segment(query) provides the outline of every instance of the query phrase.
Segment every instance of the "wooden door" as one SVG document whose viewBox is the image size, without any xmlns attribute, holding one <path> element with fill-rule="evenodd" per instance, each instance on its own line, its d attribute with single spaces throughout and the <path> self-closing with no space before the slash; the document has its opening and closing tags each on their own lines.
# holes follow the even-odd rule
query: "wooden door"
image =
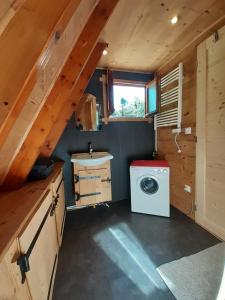
<svg viewBox="0 0 225 300">
<path fill-rule="evenodd" d="M 60 173 L 56 179 L 53 184 L 53 196 L 55 208 L 56 227 L 57 233 L 58 242 L 59 246 L 61 245 L 62 241 L 63 232 L 65 219 L 66 213 L 65 203 L 64 188 L 64 183 L 62 173 L 61 171 Z"/>
<path fill-rule="evenodd" d="M 25 274 L 31 295 L 33 300 L 42 300 L 50 299 L 52 290 L 53 280 L 57 262 L 58 247 L 56 229 L 55 216 L 52 212 L 52 192 L 48 191 L 43 202 L 42 203 L 19 237 L 21 252 L 29 262 L 30 269 Z"/>
<path fill-rule="evenodd" d="M 196 217 L 196 221 L 201 225 L 219 237 L 225 239 L 225 152 L 225 26 L 218 32 L 218 36 L 214 35 L 209 38 L 198 46 L 197 53 L 198 60 L 197 81 L 197 114 L 196 118 L 197 122 L 197 144 L 196 153 L 197 157 L 196 166 L 196 202 L 197 206 Z"/>
<path fill-rule="evenodd" d="M 79 180 L 75 185 L 75 191 L 78 196 L 79 201 L 76 202 L 76 205 L 80 206 L 87 205 L 96 204 L 101 202 L 110 201 L 111 199 L 111 186 L 110 175 L 108 169 L 104 168 L 103 169 L 99 169 L 93 170 L 94 169 L 86 170 L 79 170 L 78 173 Z"/>
<path fill-rule="evenodd" d="M 3 300 L 31 300 L 30 295 L 27 283 L 26 281 L 23 285 L 21 282 L 20 270 L 17 264 L 17 258 L 19 255 L 19 248 L 17 242 L 17 240 L 15 240 L 10 247 L 8 251 L 3 259 L 0 263 L 0 299 Z"/>
</svg>

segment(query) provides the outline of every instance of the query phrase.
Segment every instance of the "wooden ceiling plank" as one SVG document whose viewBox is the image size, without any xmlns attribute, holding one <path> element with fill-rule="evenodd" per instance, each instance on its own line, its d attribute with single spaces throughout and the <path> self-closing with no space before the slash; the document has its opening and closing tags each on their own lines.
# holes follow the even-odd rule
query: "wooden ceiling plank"
<svg viewBox="0 0 225 300">
<path fill-rule="evenodd" d="M 83 94 L 93 74 L 102 55 L 103 50 L 107 47 L 107 43 L 97 43 L 86 64 L 82 72 L 81 73 L 76 85 L 74 87 L 72 91 L 67 104 L 62 111 L 59 117 L 52 127 L 52 128 L 45 142 L 40 151 L 40 155 L 46 157 L 50 157 L 55 148 L 55 147 L 59 140 L 70 118 L 74 112 L 78 111 L 81 104 Z"/>
<path fill-rule="evenodd" d="M 24 3 L 10 22 L 0 37 L 0 83 L 0 149 L 24 105 L 36 81 L 36 76 L 38 71 L 44 64 L 51 54 L 51 50 L 56 38 L 59 38 L 73 14 L 80 4 L 81 0 L 70 0 L 69 2 L 65 0 L 58 0 L 53 6 L 51 0 L 31 0 Z"/>
<path fill-rule="evenodd" d="M 35 161 L 40 153 L 40 149 L 48 135 L 54 123 L 67 104 L 68 98 L 79 77 L 81 72 L 89 57 L 103 28 L 119 0 L 100 0 L 91 15 L 72 51 L 60 74 L 53 87 L 53 88 L 29 132 L 18 153 L 10 165 L 6 177 L 4 178 L 3 187 L 12 189 L 21 186 L 25 180 Z"/>
<path fill-rule="evenodd" d="M 133 0 L 122 0 L 118 5 L 112 17 L 102 33 L 101 37 L 111 45 L 110 50 L 107 56 L 102 57 L 99 66 L 118 70 L 143 71 L 147 72 L 157 70 L 163 64 L 167 64 L 168 60 L 177 55 L 185 46 L 193 41 L 198 35 L 203 34 L 206 29 L 225 15 L 225 0 L 200 0 L 196 1 L 192 0 L 175 0 L 171 1 L 143 0 L 139 1 Z M 178 23 L 174 25 L 170 24 L 170 19 L 176 15 L 178 16 Z M 121 28 L 124 30 L 117 30 Z"/>
</svg>

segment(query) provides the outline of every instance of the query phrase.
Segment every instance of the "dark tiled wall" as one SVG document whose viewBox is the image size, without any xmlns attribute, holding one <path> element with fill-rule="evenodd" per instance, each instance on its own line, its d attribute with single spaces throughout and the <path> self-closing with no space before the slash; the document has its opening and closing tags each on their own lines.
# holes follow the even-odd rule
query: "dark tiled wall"
<svg viewBox="0 0 225 300">
<path fill-rule="evenodd" d="M 115 158 L 111 161 L 112 177 L 112 189 L 113 201 L 117 201 L 129 198 L 129 192 L 130 188 L 129 183 L 129 164 L 134 159 L 150 159 L 154 146 L 154 134 L 153 125 L 145 122 L 117 122 L 104 125 L 101 131 L 95 132 L 81 132 L 75 128 L 75 116 L 73 115 L 60 140 L 52 156 L 65 160 L 64 174 L 65 182 L 65 189 L 67 205 L 74 205 L 74 198 L 72 170 L 72 166 L 70 162 L 70 157 L 71 153 L 80 152 L 87 152 L 88 148 L 88 142 L 92 142 L 94 151 L 109 151 Z M 101 70 L 96 70 L 86 91 L 93 94 L 97 97 L 97 100 L 101 105 L 102 101 L 102 87 L 99 78 L 103 71 Z M 145 81 L 151 79 L 152 75 L 148 74 L 120 73 L 116 72 L 115 77 L 125 79 Z"/>
</svg>

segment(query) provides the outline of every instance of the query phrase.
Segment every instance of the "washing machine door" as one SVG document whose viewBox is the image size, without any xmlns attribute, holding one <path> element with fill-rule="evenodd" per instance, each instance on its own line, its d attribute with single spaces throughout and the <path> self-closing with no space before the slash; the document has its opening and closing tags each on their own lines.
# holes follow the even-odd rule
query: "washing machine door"
<svg viewBox="0 0 225 300">
<path fill-rule="evenodd" d="M 141 178 L 140 177 L 139 183 L 139 187 L 143 193 L 150 195 L 157 193 L 159 186 L 158 182 L 156 178 L 150 175 L 148 175 Z"/>
</svg>

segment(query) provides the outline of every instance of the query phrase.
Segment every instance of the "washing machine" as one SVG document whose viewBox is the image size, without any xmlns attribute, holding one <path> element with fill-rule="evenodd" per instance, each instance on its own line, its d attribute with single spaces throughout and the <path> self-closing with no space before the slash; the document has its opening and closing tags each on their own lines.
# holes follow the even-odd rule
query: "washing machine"
<svg viewBox="0 0 225 300">
<path fill-rule="evenodd" d="M 170 170 L 167 161 L 163 160 L 138 160 L 132 162 L 130 166 L 130 173 L 131 195 L 131 208 L 132 212 L 142 213 L 161 216 L 169 217 L 170 215 L 169 183 Z"/>
</svg>

